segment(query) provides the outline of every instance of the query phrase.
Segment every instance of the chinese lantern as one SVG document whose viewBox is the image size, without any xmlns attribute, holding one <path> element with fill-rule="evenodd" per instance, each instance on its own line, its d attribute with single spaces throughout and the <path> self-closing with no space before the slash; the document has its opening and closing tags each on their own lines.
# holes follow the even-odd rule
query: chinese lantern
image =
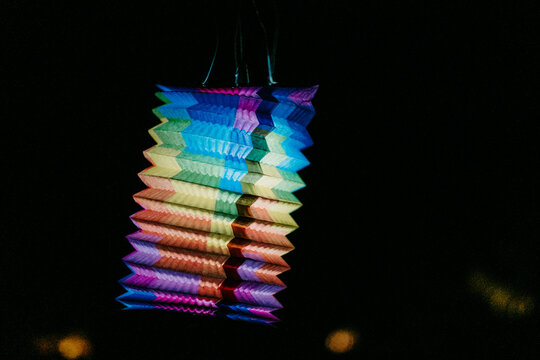
<svg viewBox="0 0 540 360">
<path fill-rule="evenodd" d="M 143 153 L 152 165 L 138 174 L 147 188 L 134 195 L 134 199 L 143 209 L 130 217 L 139 230 L 126 238 L 136 250 L 122 259 L 133 272 L 120 281 L 127 292 L 117 298 L 130 309 L 146 308 L 175 310 L 210 315 L 221 315 L 249 321 L 271 322 L 279 320 L 272 312 L 283 307 L 274 296 L 286 286 L 277 276 L 290 268 L 282 257 L 294 248 L 286 236 L 299 227 L 290 214 L 302 205 L 293 193 L 305 185 L 297 172 L 309 164 L 301 150 L 313 144 L 306 128 L 315 113 L 311 101 L 318 88 L 242 87 L 212 89 L 202 88 L 179 88 L 158 85 L 157 97 L 165 103 L 153 110 L 161 122 L 149 131 L 157 144 Z"/>
</svg>

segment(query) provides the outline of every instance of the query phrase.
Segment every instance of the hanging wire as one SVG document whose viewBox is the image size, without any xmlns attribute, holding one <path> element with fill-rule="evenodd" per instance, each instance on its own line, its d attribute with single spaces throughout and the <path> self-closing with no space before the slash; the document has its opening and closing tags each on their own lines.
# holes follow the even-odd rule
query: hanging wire
<svg viewBox="0 0 540 360">
<path fill-rule="evenodd" d="M 250 84 L 250 80 L 248 66 L 246 62 L 245 66 L 246 78 L 246 85 L 249 85 Z"/>
<path fill-rule="evenodd" d="M 262 20 L 257 6 L 255 0 L 252 0 L 253 7 L 254 7 L 258 22 L 262 30 L 265 42 L 266 51 L 267 55 L 268 79 L 268 85 L 274 85 L 278 83 L 273 80 L 273 72 L 272 57 L 273 57 L 275 62 L 275 51 L 277 44 L 276 40 L 277 36 L 277 31 L 276 31 L 274 39 L 273 55 L 271 58 L 268 42 L 268 38 L 266 28 Z M 277 9 L 277 5 L 275 8 Z"/>
<path fill-rule="evenodd" d="M 273 3 L 274 15 L 275 27 L 273 40 L 272 45 L 271 65 L 272 73 L 275 73 L 275 59 L 277 50 L 277 46 L 279 34 L 280 24 L 280 20 L 278 8 L 276 0 L 273 0 L 272 3 Z"/>
<path fill-rule="evenodd" d="M 244 49 L 243 42 L 244 44 L 243 33 L 242 19 L 241 18 L 243 14 L 242 15 L 242 10 L 240 7 L 239 11 L 238 22 L 239 29 L 240 51 L 240 67 L 244 68 L 245 74 L 245 80 L 247 85 L 249 85 L 249 73 L 247 63 L 244 56 Z"/>
<path fill-rule="evenodd" d="M 237 11 L 237 18 L 234 35 L 233 48 L 235 70 L 234 79 L 234 86 L 238 87 L 241 81 L 242 74 L 244 75 L 246 84 L 249 85 L 250 79 L 248 65 L 245 60 L 244 51 L 244 42 L 242 20 L 242 0 L 238 0 Z M 276 1 L 273 0 L 274 13 L 275 17 L 275 28 L 272 43 L 272 51 L 270 52 L 267 30 L 263 22 L 258 8 L 256 4 L 255 0 L 251 0 L 255 11 L 256 16 L 263 33 L 266 51 L 266 59 L 268 71 L 268 85 L 274 85 L 278 83 L 273 78 L 275 67 L 275 62 L 277 46 L 279 34 L 279 14 Z M 219 33 L 219 24 L 216 28 L 216 45 L 209 69 L 205 78 L 201 84 L 202 88 L 206 86 L 214 65 L 219 47 L 220 38 Z"/>
<path fill-rule="evenodd" d="M 241 80 L 242 72 L 245 72 L 245 82 L 249 85 L 249 71 L 245 60 L 244 53 L 244 42 L 243 33 L 242 18 L 243 14 L 242 9 L 242 0 L 238 0 L 237 7 L 237 19 L 234 37 L 234 49 L 235 71 L 235 86 L 238 87 Z"/>
<path fill-rule="evenodd" d="M 202 87 L 206 87 L 206 84 L 208 80 L 212 70 L 217 54 L 219 45 L 219 33 L 220 32 L 216 31 L 216 44 L 213 57 L 207 74 L 201 85 Z"/>
<path fill-rule="evenodd" d="M 237 55 L 238 49 L 237 40 L 239 32 L 239 24 L 240 14 L 238 13 L 237 19 L 234 36 L 233 48 L 235 69 L 234 80 L 234 86 L 237 87 L 239 86 L 239 70 L 238 53 Z"/>
</svg>

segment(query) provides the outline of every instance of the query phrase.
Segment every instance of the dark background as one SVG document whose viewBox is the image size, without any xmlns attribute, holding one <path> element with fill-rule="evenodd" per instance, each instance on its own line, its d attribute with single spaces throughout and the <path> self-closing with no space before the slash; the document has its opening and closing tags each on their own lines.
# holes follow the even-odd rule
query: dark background
<svg viewBox="0 0 540 360">
<path fill-rule="evenodd" d="M 308 128 L 316 144 L 304 152 L 313 164 L 299 172 L 308 186 L 296 193 L 305 205 L 294 214 L 301 227 L 289 237 L 297 249 L 285 257 L 293 269 L 281 276 L 289 287 L 278 296 L 286 307 L 278 315 L 284 320 L 276 328 L 169 312 L 126 311 L 113 299 L 123 291 L 116 281 L 130 272 L 120 261 L 131 250 L 124 236 L 136 229 L 127 217 L 139 209 L 130 196 L 144 187 L 135 174 L 148 165 L 141 152 L 154 144 L 146 130 L 158 123 L 150 110 L 161 103 L 154 97 L 155 84 L 198 86 L 206 74 L 215 44 L 215 23 L 219 24 L 222 42 L 208 86 L 233 86 L 232 36 L 236 20 L 236 2 L 54 2 L 4 1 L 0 13 L 4 46 L 1 53 L 3 143 L 2 288 L 2 359 L 40 358 L 32 343 L 41 336 L 81 331 L 93 342 L 93 359 L 235 358 L 313 359 L 318 358 L 395 359 L 410 355 L 422 359 L 537 359 L 540 348 L 538 328 L 540 136 L 538 118 L 539 6 L 536 2 L 490 2 L 488 6 L 435 1 L 310 2 L 278 1 L 281 26 L 274 76 L 281 86 L 321 86 L 313 103 L 318 113 Z M 498 311 L 469 285 L 473 273 L 480 273 L 513 293 L 532 298 L 537 309 L 516 317 L 503 309 Z M 253 85 L 265 84 L 266 72 L 262 36 L 249 1 L 243 3 L 246 55 Z M 348 354 L 334 355 L 325 349 L 324 341 L 330 330 L 350 326 L 361 335 L 356 347 Z M 272 7 L 259 1 L 270 35 L 274 32 Z"/>
</svg>

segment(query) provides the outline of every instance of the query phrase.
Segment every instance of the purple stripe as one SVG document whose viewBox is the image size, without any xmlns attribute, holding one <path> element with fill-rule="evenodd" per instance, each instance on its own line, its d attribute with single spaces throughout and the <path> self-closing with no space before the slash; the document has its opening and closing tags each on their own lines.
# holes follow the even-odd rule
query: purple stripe
<svg viewBox="0 0 540 360">
<path fill-rule="evenodd" d="M 149 242 L 127 238 L 136 251 L 124 257 L 123 260 L 134 263 L 148 265 L 152 265 L 158 261 L 163 257 L 160 252 L 157 248 L 155 244 Z"/>
<path fill-rule="evenodd" d="M 319 86 L 315 84 L 315 86 L 308 88 L 304 88 L 300 89 L 297 91 L 290 94 L 289 97 L 293 102 L 297 104 L 301 104 L 306 102 L 310 102 L 313 98 Z"/>
<path fill-rule="evenodd" d="M 262 100 L 253 98 L 245 97 L 240 97 L 234 125 L 234 128 L 242 129 L 249 133 L 250 133 L 258 126 L 259 122 L 255 113 L 258 107 Z"/>
<path fill-rule="evenodd" d="M 140 230 L 138 231 L 133 233 L 127 236 L 128 241 L 129 240 L 131 239 L 148 241 L 153 243 L 157 243 L 161 241 L 164 237 L 153 234 L 146 233 Z"/>
<path fill-rule="evenodd" d="M 282 308 L 282 305 L 272 295 L 282 290 L 284 286 L 273 285 L 246 281 L 247 282 L 242 282 L 235 288 L 234 293 L 239 302 L 267 306 L 269 307 Z"/>
<path fill-rule="evenodd" d="M 199 287 L 201 280 L 201 275 L 190 274 L 171 270 L 156 268 L 152 268 L 147 266 L 129 263 L 129 266 L 134 273 L 123 281 L 124 284 L 162 290 L 176 291 L 179 292 L 198 295 Z"/>
<path fill-rule="evenodd" d="M 257 281 L 261 281 L 261 280 L 257 275 L 255 272 L 259 269 L 264 266 L 265 263 L 261 262 L 253 261 L 249 260 L 245 260 L 237 269 L 237 273 L 238 273 L 241 279 L 246 280 Z"/>
</svg>

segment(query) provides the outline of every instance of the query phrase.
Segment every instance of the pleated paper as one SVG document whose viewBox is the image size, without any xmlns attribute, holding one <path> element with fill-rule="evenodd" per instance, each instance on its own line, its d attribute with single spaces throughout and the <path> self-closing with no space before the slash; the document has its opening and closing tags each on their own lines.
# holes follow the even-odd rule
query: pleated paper
<svg viewBox="0 0 540 360">
<path fill-rule="evenodd" d="M 302 205 L 293 193 L 306 185 L 296 173 L 310 163 L 300 151 L 313 144 L 306 128 L 315 113 L 311 101 L 318 87 L 304 88 L 251 87 L 212 89 L 178 88 L 158 85 L 157 97 L 165 103 L 152 111 L 162 122 L 149 131 L 157 144 L 143 153 L 152 165 L 138 174 L 147 188 L 133 195 L 142 210 L 132 215 L 132 220 L 139 230 L 126 237 L 135 250 L 123 258 L 132 273 L 120 281 L 126 292 L 117 298 L 129 309 L 161 309 L 215 316 L 222 315 L 234 319 L 266 323 L 279 321 L 273 312 L 283 307 L 275 295 L 286 287 L 278 275 L 291 268 L 282 257 L 294 248 L 287 236 L 298 227 L 291 214 Z"/>
</svg>

